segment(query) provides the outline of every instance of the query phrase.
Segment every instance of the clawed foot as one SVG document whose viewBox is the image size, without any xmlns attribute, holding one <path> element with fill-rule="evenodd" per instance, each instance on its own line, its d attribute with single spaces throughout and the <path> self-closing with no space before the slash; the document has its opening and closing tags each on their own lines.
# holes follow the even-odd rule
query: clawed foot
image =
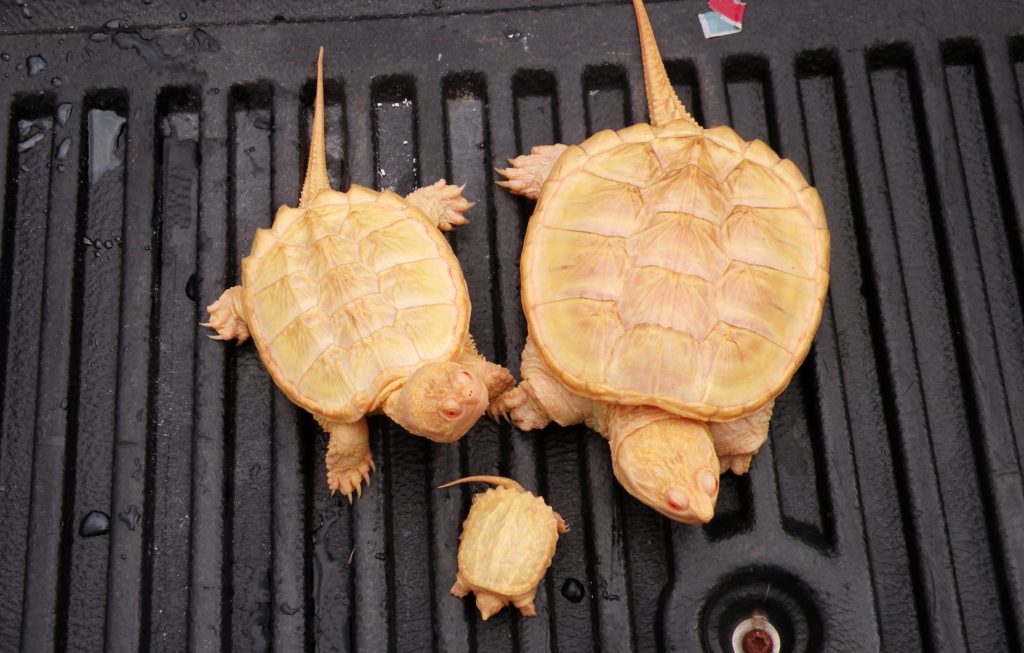
<svg viewBox="0 0 1024 653">
<path fill-rule="evenodd" d="M 225 291 L 220 298 L 208 307 L 210 318 L 208 322 L 201 323 L 200 326 L 212 328 L 218 333 L 209 337 L 215 340 L 228 340 L 237 339 L 239 345 L 249 338 L 250 334 L 246 324 L 239 312 L 241 287 L 234 287 Z"/>
<path fill-rule="evenodd" d="M 497 365 L 489 366 L 483 380 L 491 397 L 499 397 L 514 387 L 516 382 L 510 371 L 503 367 Z"/>
<path fill-rule="evenodd" d="M 535 407 L 529 394 L 520 386 L 507 391 L 496 397 L 489 405 L 487 411 L 489 416 L 496 421 L 502 418 L 509 419 L 519 430 L 528 431 L 542 428 L 550 422 L 549 418 Z"/>
<path fill-rule="evenodd" d="M 496 183 L 516 194 L 523 195 L 531 199 L 537 199 L 540 193 L 541 187 L 549 175 L 552 168 L 560 156 L 568 147 L 563 144 L 532 147 L 530 155 L 522 155 L 508 161 L 511 167 L 503 169 L 495 169 L 498 173 L 506 177 L 506 181 L 500 181 Z"/>
<path fill-rule="evenodd" d="M 468 220 L 464 215 L 474 204 L 462 197 L 462 192 L 465 186 L 450 185 L 442 178 L 433 184 L 416 190 L 407 197 L 408 201 L 424 211 L 432 222 L 442 231 L 450 231 L 456 226 L 467 224 Z"/>
<path fill-rule="evenodd" d="M 353 466 L 345 467 L 333 465 L 329 453 L 327 463 L 327 482 L 332 494 L 339 491 L 348 498 L 350 505 L 353 500 L 353 491 L 359 497 L 361 493 L 363 481 L 369 488 L 370 482 L 370 472 L 376 470 L 371 454 L 367 453 L 364 458 Z"/>
<path fill-rule="evenodd" d="M 752 455 L 720 455 L 719 454 L 720 474 L 729 471 L 738 476 L 744 475 L 748 472 L 752 462 Z"/>
</svg>

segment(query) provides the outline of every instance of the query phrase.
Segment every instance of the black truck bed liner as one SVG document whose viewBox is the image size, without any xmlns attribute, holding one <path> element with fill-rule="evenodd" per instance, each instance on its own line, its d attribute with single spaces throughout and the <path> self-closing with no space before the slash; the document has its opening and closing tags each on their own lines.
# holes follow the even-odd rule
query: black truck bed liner
<svg viewBox="0 0 1024 653">
<path fill-rule="evenodd" d="M 747 478 L 724 477 L 717 518 L 703 529 L 670 523 L 625 494 L 612 478 L 606 442 L 581 427 L 528 434 L 483 421 L 458 446 L 434 446 L 378 419 L 371 426 L 378 473 L 354 507 L 327 494 L 322 431 L 275 390 L 252 348 L 209 341 L 197 325 L 277 206 L 297 201 L 308 138 L 316 47 L 326 46 L 329 160 L 333 181 L 408 190 L 441 177 L 467 184 L 473 222 L 450 237 L 471 286 L 473 332 L 483 353 L 516 369 L 525 331 L 518 295 L 518 251 L 531 206 L 494 187 L 492 167 L 538 143 L 581 141 L 588 133 L 646 119 L 633 9 L 619 0 L 410 0 L 222 3 L 17 1 L 0 6 L 0 373 L 0 650 L 145 650 L 727 651 L 733 627 L 758 607 L 768 613 L 790 651 L 1021 651 L 1024 578 L 1024 113 L 1024 7 L 1011 2 L 751 2 L 742 34 L 704 42 L 696 17 L 702 1 L 650 1 L 651 18 L 679 94 L 703 124 L 732 124 L 744 138 L 760 137 L 801 168 L 822 194 L 832 234 L 831 290 L 812 353 L 777 405 L 770 439 Z M 538 595 L 538 617 L 525 620 L 507 609 L 483 624 L 470 603 L 450 597 L 458 535 L 471 490 L 434 491 L 435 486 L 467 473 L 507 473 L 543 495 L 571 524 Z M 92 510 L 110 514 L 110 534 L 82 538 L 80 524 Z"/>
</svg>

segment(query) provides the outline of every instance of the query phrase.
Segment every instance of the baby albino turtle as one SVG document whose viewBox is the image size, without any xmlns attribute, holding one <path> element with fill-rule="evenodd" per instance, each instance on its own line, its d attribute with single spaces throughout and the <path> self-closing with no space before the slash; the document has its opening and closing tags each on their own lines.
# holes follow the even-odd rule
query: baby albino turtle
<svg viewBox="0 0 1024 653">
<path fill-rule="evenodd" d="M 293 402 L 311 412 L 330 436 L 326 459 L 328 486 L 352 499 L 373 467 L 365 415 L 383 412 L 410 432 L 439 443 L 460 439 L 482 414 L 490 399 L 514 383 L 508 371 L 481 358 L 468 332 L 470 301 L 460 266 L 442 232 L 467 222 L 462 213 L 472 205 L 461 197 L 461 188 L 440 181 L 403 197 L 354 185 L 345 193 L 331 190 L 326 167 L 321 47 L 318 59 L 316 95 L 308 168 L 298 208 L 280 207 L 270 229 L 257 229 L 250 254 L 241 261 L 241 284 L 226 290 L 208 309 L 215 339 L 253 339 L 262 360 L 276 384 Z"/>
<path fill-rule="evenodd" d="M 521 289 L 530 336 L 522 356 L 522 384 L 491 403 L 491 415 L 508 414 L 521 430 L 537 429 L 553 420 L 562 425 L 583 422 L 609 439 L 614 475 L 631 494 L 668 517 L 693 524 L 712 518 L 722 470 L 744 473 L 767 435 L 772 406 L 807 354 L 819 322 L 828 283 L 829 235 L 820 198 L 792 162 L 781 158 L 760 140 L 746 142 L 727 125 L 705 130 L 686 111 L 671 86 L 642 1 L 634 0 L 651 122 L 594 134 L 580 145 L 540 147 L 511 161 L 502 186 L 538 201 L 527 230 L 521 258 Z"/>
<path fill-rule="evenodd" d="M 497 486 L 473 497 L 473 504 L 464 523 L 459 545 L 457 579 L 451 590 L 452 594 L 461 598 L 473 591 L 482 619 L 486 620 L 510 602 L 525 616 L 536 616 L 534 599 L 537 587 L 552 562 L 558 536 L 569 530 L 560 516 L 540 498 L 527 491 L 514 480 L 495 476 L 471 476 L 440 486 L 445 489 L 461 483 L 480 482 Z"/>
</svg>

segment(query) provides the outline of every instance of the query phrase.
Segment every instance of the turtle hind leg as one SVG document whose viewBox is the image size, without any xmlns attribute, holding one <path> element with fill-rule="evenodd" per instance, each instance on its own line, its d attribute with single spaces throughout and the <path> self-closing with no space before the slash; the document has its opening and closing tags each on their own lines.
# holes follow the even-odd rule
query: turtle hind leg
<svg viewBox="0 0 1024 653">
<path fill-rule="evenodd" d="M 242 286 L 234 286 L 224 291 L 218 300 L 207 307 L 210 317 L 209 322 L 201 323 L 201 326 L 213 328 L 217 333 L 208 337 L 217 340 L 226 340 L 237 339 L 239 345 L 250 337 L 250 333 L 246 323 L 242 299 Z"/>
<path fill-rule="evenodd" d="M 538 198 L 541 188 L 548 177 L 555 163 L 568 146 L 561 144 L 532 147 L 530 155 L 523 155 L 509 160 L 510 168 L 496 169 L 498 173 L 504 176 L 506 180 L 497 182 L 499 186 L 506 188 L 512 192 L 534 200 Z"/>
<path fill-rule="evenodd" d="M 513 599 L 513 605 L 518 608 L 523 616 L 530 617 L 536 616 L 535 600 L 536 588 L 534 591 L 520 597 Z"/>
<path fill-rule="evenodd" d="M 508 599 L 488 592 L 480 591 L 475 591 L 476 601 L 476 605 L 481 615 L 481 619 L 485 621 L 498 612 L 508 603 Z"/>
<path fill-rule="evenodd" d="M 449 592 L 454 596 L 461 598 L 466 597 L 471 590 L 471 587 L 464 582 L 461 577 L 457 574 L 456 580 Z"/>
<path fill-rule="evenodd" d="M 362 483 L 370 484 L 370 471 L 375 468 L 369 446 L 369 438 L 367 422 L 365 418 L 349 424 L 341 423 L 320 423 L 331 433 L 326 456 L 327 483 L 332 493 L 338 491 L 345 495 L 351 504 L 353 491 L 361 497 Z"/>
<path fill-rule="evenodd" d="M 749 471 L 752 459 L 766 440 L 769 432 L 769 424 L 774 404 L 774 399 L 756 412 L 743 418 L 727 422 L 710 422 L 708 425 L 720 463 L 721 472 L 730 471 L 737 475 L 743 475 Z"/>
<path fill-rule="evenodd" d="M 463 214 L 474 205 L 462 196 L 463 186 L 450 185 L 442 178 L 434 184 L 417 189 L 405 197 L 407 201 L 421 210 L 432 224 L 442 231 L 450 231 L 456 226 L 467 224 L 468 220 Z"/>
</svg>

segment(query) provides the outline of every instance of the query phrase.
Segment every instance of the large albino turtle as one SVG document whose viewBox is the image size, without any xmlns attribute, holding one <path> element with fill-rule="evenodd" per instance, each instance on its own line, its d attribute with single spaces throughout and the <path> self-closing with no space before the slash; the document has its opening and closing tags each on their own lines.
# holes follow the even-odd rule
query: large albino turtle
<svg viewBox="0 0 1024 653">
<path fill-rule="evenodd" d="M 528 227 L 521 259 L 521 287 L 530 336 L 522 356 L 522 384 L 491 403 L 492 414 L 508 414 L 521 429 L 539 428 L 553 420 L 562 425 L 584 422 L 610 440 L 614 475 L 631 494 L 667 516 L 685 522 L 704 522 L 712 518 L 720 471 L 744 473 L 766 436 L 774 398 L 784 389 L 806 355 L 819 322 L 828 281 L 829 237 L 821 200 L 791 161 L 781 159 L 763 141 L 744 141 L 728 126 L 704 129 L 683 109 L 670 84 L 641 0 L 634 0 L 651 122 L 595 134 L 578 146 L 548 145 L 512 160 L 502 186 L 538 201 Z"/>
<path fill-rule="evenodd" d="M 527 491 L 515 480 L 494 476 L 470 476 L 442 485 L 439 489 L 470 482 L 488 483 L 497 486 L 474 496 L 472 506 L 463 526 L 458 553 L 458 573 L 450 593 L 463 598 L 471 591 L 475 594 L 476 604 L 484 621 L 511 602 L 525 616 L 536 616 L 534 601 L 537 586 L 551 564 L 559 535 L 567 532 L 568 528 L 560 515 L 538 497 Z"/>
<path fill-rule="evenodd" d="M 216 339 L 252 339 L 273 380 L 292 401 L 311 412 L 330 436 L 326 459 L 328 486 L 352 499 L 373 467 L 365 415 L 382 411 L 410 432 L 437 442 L 457 441 L 480 418 L 490 399 L 514 383 L 508 371 L 481 358 L 468 333 L 470 302 L 461 267 L 440 231 L 467 222 L 462 213 L 470 207 L 458 187 L 439 182 L 402 197 L 388 191 L 378 192 L 355 185 L 344 193 L 331 190 L 326 168 L 321 48 L 317 66 L 318 76 L 309 162 L 298 208 L 280 207 L 270 229 L 257 229 L 250 255 L 242 260 L 242 284 L 228 289 L 208 308 Z"/>
</svg>

